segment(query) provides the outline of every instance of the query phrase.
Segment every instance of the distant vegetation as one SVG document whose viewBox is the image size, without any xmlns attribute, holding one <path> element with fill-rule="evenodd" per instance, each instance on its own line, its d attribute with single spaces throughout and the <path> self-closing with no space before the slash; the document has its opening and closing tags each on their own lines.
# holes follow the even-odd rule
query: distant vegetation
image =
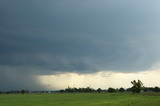
<svg viewBox="0 0 160 106">
<path fill-rule="evenodd" d="M 122 92 L 120 93 L 127 92 L 139 93 L 142 92 L 160 92 L 160 88 L 158 86 L 154 87 L 144 87 L 142 82 L 139 80 L 137 81 L 133 80 L 135 81 L 131 81 L 131 84 L 134 85 L 130 88 L 124 89 L 126 88 L 120 87 L 122 88 L 115 88 L 109 87 L 108 89 L 104 90 L 100 89 L 102 88 L 94 89 L 90 87 L 83 88 L 69 87 L 69 86 L 65 89 L 54 91 L 33 91 L 25 90 L 23 89 L 19 91 L 18 90 L 14 91 L 16 90 L 8 91 L 0 91 L 0 94 L 5 94 L 3 93 L 8 94 L 19 93 L 23 94 L 34 93 L 50 93 L 54 92 L 67 93 L 82 93 L 80 92 L 85 93 L 95 92 L 99 93 L 104 92 L 113 93 Z"/>
<path fill-rule="evenodd" d="M 110 87 L 106 90 L 102 90 L 101 88 L 95 89 L 89 87 L 85 88 L 78 88 L 74 87 L 72 88 L 68 86 L 69 87 L 63 90 L 58 91 L 60 92 L 65 92 L 69 93 L 78 92 L 99 92 L 97 93 L 103 92 L 107 92 L 111 93 L 122 92 L 120 93 L 127 92 L 139 93 L 142 92 L 160 92 L 160 88 L 156 86 L 157 87 L 144 87 L 142 82 L 139 80 L 138 81 L 134 80 L 135 81 L 131 81 L 132 85 L 134 85 L 130 88 L 124 89 L 123 87 L 119 88 L 114 88 Z"/>
<path fill-rule="evenodd" d="M 135 79 L 134 81 L 131 81 L 131 82 L 133 86 L 131 87 L 131 91 L 134 93 L 139 93 L 143 90 L 144 86 L 143 88 L 143 84 L 139 79 L 136 83 Z"/>
</svg>

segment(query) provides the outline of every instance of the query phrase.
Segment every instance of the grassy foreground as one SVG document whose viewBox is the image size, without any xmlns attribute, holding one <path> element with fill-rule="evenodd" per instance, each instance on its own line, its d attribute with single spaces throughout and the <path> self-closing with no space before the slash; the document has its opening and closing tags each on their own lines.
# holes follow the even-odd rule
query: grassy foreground
<svg viewBox="0 0 160 106">
<path fill-rule="evenodd" d="M 1 94 L 0 97 L 0 106 L 160 106 L 160 94 L 153 93 L 147 94 L 140 94 L 122 93 L 75 93 L 71 94 L 67 93 L 55 93 L 51 94 L 28 94 L 24 95 L 18 94 Z"/>
</svg>

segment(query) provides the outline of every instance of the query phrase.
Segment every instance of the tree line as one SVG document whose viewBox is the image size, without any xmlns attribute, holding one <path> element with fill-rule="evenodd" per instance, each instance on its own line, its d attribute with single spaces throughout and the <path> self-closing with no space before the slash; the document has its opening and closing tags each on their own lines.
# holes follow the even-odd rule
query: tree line
<svg viewBox="0 0 160 106">
<path fill-rule="evenodd" d="M 88 87 L 84 88 L 80 88 L 72 87 L 74 88 L 69 87 L 65 89 L 60 90 L 57 92 L 66 93 L 79 93 L 84 92 L 82 93 L 93 92 L 99 92 L 97 93 L 106 92 L 111 93 L 122 92 L 120 93 L 127 92 L 139 93 L 142 92 L 160 92 L 160 88 L 156 86 L 157 87 L 144 87 L 140 90 L 136 90 L 135 88 L 128 88 L 126 89 L 122 87 L 120 88 L 115 88 L 109 87 L 108 89 L 104 90 L 100 88 L 96 89 L 95 89 Z"/>
<path fill-rule="evenodd" d="M 118 92 L 123 92 L 126 90 L 124 88 L 116 89 L 110 87 L 110 88 L 107 89 L 109 90 L 102 90 L 101 88 L 95 89 L 94 89 L 90 87 L 83 88 L 79 88 L 73 87 L 74 88 L 69 87 L 63 90 L 58 91 L 61 92 L 65 92 L 69 93 L 78 92 L 99 92 L 97 93 L 104 92 L 111 92 L 109 93 Z"/>
<path fill-rule="evenodd" d="M 138 81 L 134 80 L 135 81 L 131 81 L 132 86 L 133 87 L 129 88 L 126 89 L 122 87 L 120 88 L 114 88 L 110 87 L 106 90 L 102 90 L 101 88 L 95 89 L 94 89 L 90 87 L 83 88 L 79 88 L 73 87 L 73 88 L 68 86 L 66 89 L 64 89 L 56 91 L 36 91 L 32 92 L 34 91 L 30 92 L 29 90 L 25 90 L 23 89 L 19 91 L 13 91 L 15 90 L 5 92 L 1 92 L 0 90 L 0 94 L 4 93 L 8 94 L 13 93 L 19 93 L 23 94 L 32 93 L 48 93 L 57 92 L 66 93 L 64 92 L 68 93 L 85 92 L 85 93 L 90 92 L 99 92 L 97 93 L 105 92 L 114 93 L 119 92 L 123 93 L 124 92 L 131 92 L 135 93 L 146 92 L 160 92 L 160 88 L 158 86 L 154 87 L 144 87 L 142 82 L 139 79 Z"/>
<path fill-rule="evenodd" d="M 101 88 L 95 89 L 94 89 L 90 87 L 82 88 L 78 88 L 74 87 L 72 88 L 68 86 L 69 87 L 63 90 L 60 90 L 58 91 L 63 93 L 64 92 L 70 93 L 79 92 L 85 92 L 83 93 L 88 92 L 99 92 L 97 93 L 104 92 L 108 92 L 112 93 L 117 92 L 125 92 L 125 89 L 121 87 L 120 89 L 116 88 L 118 89 L 113 88 L 109 87 L 111 88 L 108 88 L 108 90 L 102 90 Z"/>
<path fill-rule="evenodd" d="M 106 90 L 102 90 L 101 88 L 95 89 L 89 87 L 83 88 L 78 88 L 74 87 L 72 88 L 68 86 L 69 87 L 63 90 L 58 91 L 60 92 L 66 92 L 70 93 L 75 92 L 100 92 L 98 93 L 103 92 L 107 92 L 111 93 L 120 92 L 131 92 L 135 93 L 146 92 L 160 92 L 160 88 L 156 86 L 157 87 L 144 87 L 142 82 L 139 80 L 138 81 L 134 80 L 135 81 L 131 81 L 132 87 L 130 88 L 124 89 L 123 87 L 119 88 L 115 88 L 117 89 L 110 87 Z"/>
<path fill-rule="evenodd" d="M 5 94 L 3 93 L 8 94 L 13 94 L 18 93 L 25 94 L 29 93 L 29 90 L 25 90 L 24 89 L 20 90 L 16 90 L 6 91 L 0 91 L 0 94 Z"/>
</svg>

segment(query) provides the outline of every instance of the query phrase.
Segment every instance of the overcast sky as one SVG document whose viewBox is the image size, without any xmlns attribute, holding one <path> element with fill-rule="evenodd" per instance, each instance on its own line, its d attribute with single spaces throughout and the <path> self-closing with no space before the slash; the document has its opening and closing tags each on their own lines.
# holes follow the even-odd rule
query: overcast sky
<svg viewBox="0 0 160 106">
<path fill-rule="evenodd" d="M 0 0 L 0 90 L 19 89 L 47 89 L 42 82 L 48 81 L 48 78 L 55 81 L 59 81 L 61 77 L 52 78 L 48 76 L 61 74 L 68 75 L 64 73 L 74 73 L 73 76 L 78 74 L 94 76 L 93 73 L 105 72 L 105 74 L 109 74 L 106 72 L 120 73 L 124 73 L 127 77 L 127 73 L 136 73 L 150 70 L 155 66 L 159 66 L 160 58 L 160 1 L 158 0 L 84 0 Z M 54 82 L 52 89 L 57 88 Z M 107 78 L 111 81 L 114 77 Z M 88 79 L 92 77 L 86 77 L 82 79 Z"/>
</svg>

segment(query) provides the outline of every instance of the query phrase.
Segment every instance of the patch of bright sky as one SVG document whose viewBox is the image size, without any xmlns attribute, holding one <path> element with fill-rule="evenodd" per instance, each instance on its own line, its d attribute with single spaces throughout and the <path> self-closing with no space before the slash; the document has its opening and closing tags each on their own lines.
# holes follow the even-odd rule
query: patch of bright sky
<svg viewBox="0 0 160 106">
<path fill-rule="evenodd" d="M 108 71 L 101 71 L 96 73 L 88 74 L 67 73 L 52 75 L 48 75 L 38 76 L 39 81 L 50 90 L 55 89 L 63 89 L 69 87 L 67 86 L 74 87 L 78 87 L 76 88 L 83 87 L 91 87 L 96 89 L 99 88 L 106 89 L 110 87 L 118 88 L 122 87 L 127 88 L 131 87 L 131 81 L 140 79 L 146 87 L 151 87 L 160 86 L 160 81 L 159 83 L 160 77 L 159 78 L 160 72 L 160 68 L 158 69 L 152 68 L 152 69 L 140 72 L 130 73 L 124 73 Z M 154 66 L 157 67 L 157 66 L 158 65 Z"/>
</svg>

